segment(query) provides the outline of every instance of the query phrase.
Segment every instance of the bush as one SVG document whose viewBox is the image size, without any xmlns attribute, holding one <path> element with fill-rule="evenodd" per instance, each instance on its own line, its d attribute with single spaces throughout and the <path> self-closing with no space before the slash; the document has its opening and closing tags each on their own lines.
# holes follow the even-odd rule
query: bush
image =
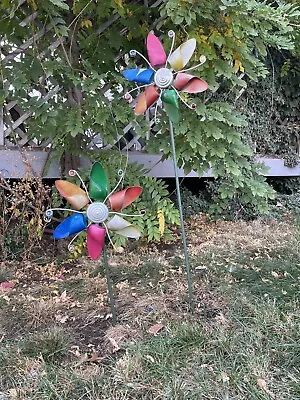
<svg viewBox="0 0 300 400">
<path fill-rule="evenodd" d="M 49 198 L 49 190 L 43 183 L 41 179 L 28 178 L 17 181 L 11 181 L 0 178 L 0 261 L 28 258 L 33 248 L 39 245 L 43 232 L 43 214 Z"/>
</svg>

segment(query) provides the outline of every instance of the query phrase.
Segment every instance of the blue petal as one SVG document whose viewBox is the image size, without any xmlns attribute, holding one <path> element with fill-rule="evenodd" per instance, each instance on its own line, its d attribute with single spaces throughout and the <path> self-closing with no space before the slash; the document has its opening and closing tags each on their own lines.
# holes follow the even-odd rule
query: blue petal
<svg viewBox="0 0 300 400">
<path fill-rule="evenodd" d="M 87 228 L 87 217 L 80 213 L 76 213 L 67 218 L 57 226 L 53 233 L 53 237 L 56 239 L 61 239 L 69 237 L 69 236 L 77 233 Z"/>
<path fill-rule="evenodd" d="M 153 81 L 154 71 L 151 69 L 129 69 L 122 71 L 123 76 L 128 80 L 131 81 L 144 84 L 149 84 Z"/>
</svg>

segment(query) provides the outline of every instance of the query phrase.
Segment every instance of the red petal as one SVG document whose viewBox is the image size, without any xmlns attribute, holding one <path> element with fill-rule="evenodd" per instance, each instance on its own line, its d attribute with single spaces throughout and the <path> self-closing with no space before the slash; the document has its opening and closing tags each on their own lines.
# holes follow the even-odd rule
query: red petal
<svg viewBox="0 0 300 400">
<path fill-rule="evenodd" d="M 98 259 L 101 255 L 105 239 L 106 231 L 105 229 L 97 225 L 93 224 L 91 225 L 90 225 L 87 231 L 87 247 L 89 256 L 94 260 Z"/>
<path fill-rule="evenodd" d="M 149 33 L 147 37 L 147 41 L 146 43 L 149 60 L 151 64 L 153 67 L 157 67 L 165 64 L 166 62 L 166 54 L 164 49 L 160 41 L 154 34 L 150 33 Z"/>
<path fill-rule="evenodd" d="M 199 78 L 189 74 L 183 73 L 178 73 L 175 79 L 174 84 L 175 88 L 178 90 L 189 93 L 199 93 L 204 91 L 208 89 L 208 83 L 203 80 Z"/>
<path fill-rule="evenodd" d="M 135 113 L 136 115 L 140 115 L 144 113 L 151 105 L 155 103 L 159 97 L 159 93 L 158 92 L 154 87 L 155 86 L 150 86 L 146 88 L 144 92 L 139 95 L 135 108 Z"/>
<path fill-rule="evenodd" d="M 133 186 L 113 194 L 109 197 L 109 201 L 111 206 L 112 211 L 119 211 L 125 208 L 138 198 L 142 192 L 142 187 L 138 186 Z"/>
</svg>

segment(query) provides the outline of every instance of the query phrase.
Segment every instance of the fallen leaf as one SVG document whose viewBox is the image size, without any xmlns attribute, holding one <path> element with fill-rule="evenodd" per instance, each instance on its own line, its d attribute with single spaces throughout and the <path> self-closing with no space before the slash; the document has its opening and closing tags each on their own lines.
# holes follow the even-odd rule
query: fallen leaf
<svg viewBox="0 0 300 400">
<path fill-rule="evenodd" d="M 223 383 L 225 383 L 229 382 L 229 378 L 230 379 L 227 375 L 227 374 L 223 372 L 222 371 L 221 376 Z"/>
<path fill-rule="evenodd" d="M 164 325 L 159 323 L 160 324 L 156 324 L 150 327 L 150 330 L 149 328 L 148 332 L 153 334 L 156 335 L 164 328 Z"/>
<path fill-rule="evenodd" d="M 266 381 L 263 379 L 259 378 L 258 380 L 257 378 L 257 384 L 256 382 L 257 387 L 261 389 L 273 399 L 275 399 L 275 394 L 270 391 L 267 387 Z"/>
<path fill-rule="evenodd" d="M 103 356 L 99 356 L 99 354 L 95 352 L 90 356 L 90 357 L 86 359 L 86 362 L 92 362 L 101 361 L 105 359 L 105 357 Z"/>
<path fill-rule="evenodd" d="M 222 314 L 224 313 L 222 313 L 218 314 L 215 318 L 215 320 L 224 325 L 228 323 L 228 322 L 224 315 Z"/>
<path fill-rule="evenodd" d="M 149 355 L 145 355 L 145 358 L 149 360 L 150 362 L 155 363 L 155 359 L 151 356 Z"/>
<path fill-rule="evenodd" d="M 108 337 L 109 340 L 113 347 L 113 348 L 112 352 L 114 353 L 120 350 L 120 348 L 118 344 L 115 339 L 114 339 L 110 337 Z"/>
<path fill-rule="evenodd" d="M 68 315 L 64 315 L 64 316 L 60 314 L 58 314 L 55 316 L 55 320 L 58 322 L 63 324 L 64 323 L 69 319 L 69 316 Z"/>
<path fill-rule="evenodd" d="M 11 289 L 15 287 L 15 282 L 4 281 L 6 282 L 1 282 L 0 285 L 1 288 L 7 289 Z"/>
</svg>

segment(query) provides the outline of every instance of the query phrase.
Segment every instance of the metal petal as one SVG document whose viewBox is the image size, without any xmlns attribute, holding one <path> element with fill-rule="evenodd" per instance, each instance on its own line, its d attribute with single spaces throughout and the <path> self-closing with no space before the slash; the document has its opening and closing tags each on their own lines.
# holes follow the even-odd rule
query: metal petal
<svg viewBox="0 0 300 400">
<path fill-rule="evenodd" d="M 171 90 L 164 90 L 162 93 L 162 98 L 161 96 L 164 106 L 164 108 L 168 116 L 173 123 L 179 123 L 180 119 L 180 114 L 178 100 L 175 90 L 169 89 Z"/>
<path fill-rule="evenodd" d="M 136 115 L 140 115 L 144 113 L 147 109 L 157 101 L 159 97 L 159 93 L 158 92 L 154 86 L 150 86 L 145 89 L 145 91 L 140 94 L 137 100 L 137 102 L 135 108 L 135 113 Z"/>
<path fill-rule="evenodd" d="M 70 182 L 63 180 L 55 180 L 55 185 L 60 194 L 77 210 L 79 210 L 90 202 L 85 192 L 81 188 L 74 184 Z"/>
<path fill-rule="evenodd" d="M 115 215 L 114 217 L 110 219 L 107 223 L 107 228 L 111 230 L 116 232 L 118 234 L 129 238 L 133 238 L 138 239 L 141 235 L 140 231 L 118 215 Z"/>
<path fill-rule="evenodd" d="M 99 162 L 95 162 L 92 167 L 92 169 L 90 175 L 90 179 L 89 194 L 91 198 L 102 201 L 107 197 L 108 191 L 108 181 L 107 176 L 102 166 Z"/>
<path fill-rule="evenodd" d="M 183 92 L 190 93 L 199 93 L 204 91 L 208 89 L 208 83 L 203 80 L 199 78 L 189 74 L 183 73 L 178 73 L 175 79 L 174 84 L 175 88 Z"/>
<path fill-rule="evenodd" d="M 131 224 L 119 216 L 118 215 L 114 215 L 106 224 L 107 228 L 113 231 L 115 231 L 123 229 L 130 226 Z"/>
<path fill-rule="evenodd" d="M 154 34 L 150 33 L 149 33 L 147 37 L 147 39 L 146 43 L 149 60 L 151 64 L 153 67 L 157 67 L 161 66 L 165 64 L 167 59 L 165 51 L 160 41 Z"/>
<path fill-rule="evenodd" d="M 182 92 L 191 93 L 199 93 L 203 92 L 208 89 L 208 83 L 203 80 L 193 75 L 182 73 L 180 73 L 176 75 L 176 77 L 174 83 L 175 88 L 182 91 Z"/>
<path fill-rule="evenodd" d="M 172 68 L 176 71 L 178 71 L 184 68 L 187 63 L 188 63 L 194 52 L 196 47 L 196 40 L 194 39 L 190 39 L 177 48 L 170 56 L 168 59 L 168 61 Z"/>
<path fill-rule="evenodd" d="M 53 237 L 56 239 L 63 239 L 80 232 L 85 229 L 86 229 L 87 225 L 87 217 L 80 213 L 76 213 L 67 218 L 57 226 L 53 233 Z"/>
<path fill-rule="evenodd" d="M 141 232 L 138 229 L 131 225 L 131 226 L 128 227 L 121 230 L 116 231 L 116 233 L 120 235 L 128 238 L 132 238 L 137 239 L 141 236 Z"/>
<path fill-rule="evenodd" d="M 132 81 L 143 84 L 149 84 L 153 81 L 154 71 L 150 69 L 129 69 L 122 71 L 122 74 L 127 80 Z"/>
<path fill-rule="evenodd" d="M 89 256 L 94 260 L 98 259 L 100 256 L 102 252 L 103 246 L 105 241 L 106 231 L 104 228 L 94 224 L 90 225 L 87 231 L 87 247 Z"/>
<path fill-rule="evenodd" d="M 111 207 L 112 211 L 119 211 L 125 208 L 138 198 L 141 194 L 143 189 L 139 186 L 133 186 L 128 188 L 121 191 L 119 191 L 109 196 L 109 200 Z"/>
</svg>

